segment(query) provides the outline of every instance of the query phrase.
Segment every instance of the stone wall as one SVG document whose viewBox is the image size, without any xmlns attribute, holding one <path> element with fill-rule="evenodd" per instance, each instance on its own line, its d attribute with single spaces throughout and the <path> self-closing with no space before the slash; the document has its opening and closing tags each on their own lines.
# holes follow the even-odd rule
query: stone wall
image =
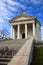
<svg viewBox="0 0 43 65">
<path fill-rule="evenodd" d="M 41 28 L 39 24 L 37 22 L 36 25 L 36 30 L 35 28 L 36 32 L 35 30 L 36 35 L 34 36 L 36 36 L 36 40 L 41 40 Z"/>
</svg>

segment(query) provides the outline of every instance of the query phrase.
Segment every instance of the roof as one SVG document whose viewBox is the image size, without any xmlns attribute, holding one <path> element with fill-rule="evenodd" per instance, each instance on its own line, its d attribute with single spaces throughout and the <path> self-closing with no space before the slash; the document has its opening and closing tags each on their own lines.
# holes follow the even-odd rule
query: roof
<svg viewBox="0 0 43 65">
<path fill-rule="evenodd" d="M 20 23 L 20 20 L 16 21 L 18 19 L 21 17 L 25 17 L 29 19 L 26 19 L 23 21 L 27 20 L 37 20 L 40 25 L 41 27 L 41 25 L 38 19 L 35 17 L 31 15 L 25 14 L 24 15 L 23 13 L 15 17 L 10 20 L 10 23 L 17 22 L 19 21 Z M 22 21 L 24 20 L 21 20 Z"/>
</svg>

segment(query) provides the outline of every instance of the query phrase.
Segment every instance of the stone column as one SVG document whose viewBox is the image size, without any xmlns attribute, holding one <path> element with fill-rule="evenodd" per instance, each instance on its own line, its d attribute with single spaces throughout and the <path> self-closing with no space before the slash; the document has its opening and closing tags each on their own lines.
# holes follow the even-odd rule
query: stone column
<svg viewBox="0 0 43 65">
<path fill-rule="evenodd" d="M 35 23 L 33 23 L 33 36 L 35 36 Z"/>
<path fill-rule="evenodd" d="M 17 35 L 17 39 L 20 39 L 20 25 L 18 23 L 18 28 Z"/>
<path fill-rule="evenodd" d="M 27 24 L 25 24 L 25 39 L 27 39 Z"/>
<path fill-rule="evenodd" d="M 10 34 L 10 38 L 13 39 L 13 26 L 11 26 Z"/>
<path fill-rule="evenodd" d="M 13 27 L 13 39 L 15 39 L 15 29 Z"/>
</svg>

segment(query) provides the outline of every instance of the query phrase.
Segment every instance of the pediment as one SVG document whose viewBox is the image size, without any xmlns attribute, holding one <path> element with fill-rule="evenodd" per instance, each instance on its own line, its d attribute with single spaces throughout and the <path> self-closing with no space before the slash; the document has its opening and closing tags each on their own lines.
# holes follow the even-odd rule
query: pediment
<svg viewBox="0 0 43 65">
<path fill-rule="evenodd" d="M 29 19 L 33 19 L 36 18 L 30 15 L 25 15 L 27 14 L 23 15 L 19 15 L 12 19 L 11 20 L 10 22 L 16 21 L 25 20 Z"/>
<path fill-rule="evenodd" d="M 14 20 L 17 21 L 29 19 L 28 17 L 20 17 L 16 19 Z"/>
</svg>

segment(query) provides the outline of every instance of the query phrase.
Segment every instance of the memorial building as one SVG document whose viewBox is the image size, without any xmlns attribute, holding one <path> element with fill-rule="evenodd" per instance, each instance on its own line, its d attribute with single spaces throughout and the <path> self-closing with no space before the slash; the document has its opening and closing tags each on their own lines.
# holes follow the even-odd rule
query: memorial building
<svg viewBox="0 0 43 65">
<path fill-rule="evenodd" d="M 33 35 L 35 39 L 40 40 L 41 38 L 41 25 L 39 21 L 40 20 L 36 20 L 38 19 L 30 15 L 24 14 L 24 12 L 21 12 L 19 15 L 14 18 L 10 20 L 11 25 L 11 29 L 10 38 L 15 39 L 24 39 L 31 38 Z"/>
</svg>

